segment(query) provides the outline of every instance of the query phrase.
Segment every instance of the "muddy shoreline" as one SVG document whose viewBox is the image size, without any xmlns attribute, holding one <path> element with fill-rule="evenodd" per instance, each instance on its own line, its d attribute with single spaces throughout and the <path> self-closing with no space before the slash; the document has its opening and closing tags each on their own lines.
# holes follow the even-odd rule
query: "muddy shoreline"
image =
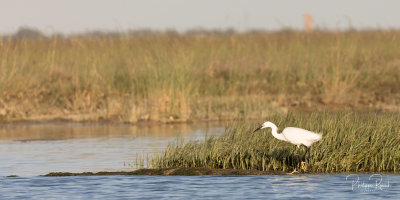
<svg viewBox="0 0 400 200">
<path fill-rule="evenodd" d="M 278 175 L 287 174 L 286 172 L 280 171 L 265 171 L 253 170 L 231 169 L 223 169 L 201 168 L 187 168 L 180 167 L 176 168 L 172 168 L 152 169 L 139 169 L 134 171 L 122 172 L 124 171 L 116 172 L 95 172 L 97 173 L 89 172 L 78 173 L 62 172 L 52 172 L 42 176 L 96 176 L 125 175 L 151 175 L 172 176 L 176 175 L 187 176 L 214 175 Z"/>
</svg>

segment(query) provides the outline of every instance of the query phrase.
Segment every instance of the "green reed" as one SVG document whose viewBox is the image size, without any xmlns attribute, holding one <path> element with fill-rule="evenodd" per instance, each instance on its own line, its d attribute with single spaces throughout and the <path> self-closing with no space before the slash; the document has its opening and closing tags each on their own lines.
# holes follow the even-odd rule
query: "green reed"
<svg viewBox="0 0 400 200">
<path fill-rule="evenodd" d="M 274 122 L 279 128 L 280 133 L 284 127 L 299 127 L 324 134 L 322 140 L 311 146 L 310 155 L 306 161 L 307 172 L 316 173 L 361 172 L 400 172 L 400 114 L 357 113 L 338 113 L 334 114 L 325 112 L 321 113 L 316 112 L 311 114 L 292 114 L 271 116 L 268 120 Z M 296 145 L 274 139 L 269 128 L 259 132 L 251 133 L 262 121 L 258 122 L 239 122 L 228 125 L 224 134 L 219 137 L 209 137 L 202 141 L 193 141 L 185 142 L 179 141 L 170 144 L 164 152 L 154 157 L 152 161 L 152 167 L 158 168 L 169 167 L 197 167 L 247 169 L 292 171 L 297 165 Z"/>
</svg>

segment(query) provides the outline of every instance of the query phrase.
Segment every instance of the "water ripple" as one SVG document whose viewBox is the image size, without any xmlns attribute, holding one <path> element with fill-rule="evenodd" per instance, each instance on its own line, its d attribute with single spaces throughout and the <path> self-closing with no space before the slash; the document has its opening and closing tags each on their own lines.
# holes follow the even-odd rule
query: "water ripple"
<svg viewBox="0 0 400 200">
<path fill-rule="evenodd" d="M 292 199 L 365 199 L 373 198 L 376 199 L 384 199 L 397 198 L 400 194 L 399 186 L 400 180 L 400 175 L 392 175 L 385 175 L 390 178 L 390 187 L 383 190 L 379 190 L 367 192 L 352 190 L 352 183 L 346 180 L 346 175 L 278 175 L 256 176 L 87 176 L 65 177 L 41 177 L 9 178 L 1 177 L 0 199 L 71 199 L 119 199 L 189 199 L 275 199 L 279 198 Z M 360 179 L 368 180 L 368 175 L 360 175 Z"/>
</svg>

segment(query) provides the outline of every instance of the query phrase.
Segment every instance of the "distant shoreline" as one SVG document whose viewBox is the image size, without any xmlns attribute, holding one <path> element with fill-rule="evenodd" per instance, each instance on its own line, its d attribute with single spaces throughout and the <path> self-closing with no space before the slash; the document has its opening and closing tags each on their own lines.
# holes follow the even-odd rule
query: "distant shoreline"
<svg viewBox="0 0 400 200">
<path fill-rule="evenodd" d="M 20 39 L 0 42 L 0 122 L 31 121 L 37 122 L 61 120 L 76 122 L 114 121 L 134 124 L 143 121 L 149 121 L 161 123 L 178 123 L 202 120 L 263 119 L 275 113 L 286 113 L 292 111 L 355 111 L 400 112 L 400 31 L 316 32 L 311 33 L 295 32 L 248 33 L 240 34 L 232 33 L 186 34 L 182 35 L 167 33 L 144 35 L 131 35 L 96 37 L 85 36 L 75 37 L 56 37 L 40 40 Z"/>
</svg>

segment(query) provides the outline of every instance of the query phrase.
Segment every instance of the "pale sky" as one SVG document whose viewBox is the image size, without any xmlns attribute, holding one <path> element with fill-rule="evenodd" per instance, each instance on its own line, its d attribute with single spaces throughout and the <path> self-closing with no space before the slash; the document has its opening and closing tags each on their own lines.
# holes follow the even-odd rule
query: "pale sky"
<svg viewBox="0 0 400 200">
<path fill-rule="evenodd" d="M 386 29 L 400 29 L 400 1 L 395 0 L 263 0 L 137 0 L 0 0 L 0 34 L 16 32 L 20 26 L 26 26 L 36 28 L 48 34 L 59 32 L 66 34 L 96 30 L 109 31 L 122 31 L 147 28 L 157 30 L 174 29 L 180 31 L 184 31 L 195 28 L 214 29 L 224 29 L 231 28 L 241 31 L 252 29 L 277 30 L 287 27 L 298 29 L 303 27 L 303 14 L 310 13 L 314 18 L 315 25 L 320 28 L 337 29 L 346 29 L 351 26 L 357 29 L 379 28 Z"/>
</svg>

